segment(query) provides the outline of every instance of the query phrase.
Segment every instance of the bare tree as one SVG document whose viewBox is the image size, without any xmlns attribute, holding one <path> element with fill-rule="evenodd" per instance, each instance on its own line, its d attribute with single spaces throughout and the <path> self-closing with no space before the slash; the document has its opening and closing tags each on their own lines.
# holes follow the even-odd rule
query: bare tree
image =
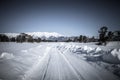
<svg viewBox="0 0 120 80">
<path fill-rule="evenodd" d="M 107 39 L 106 35 L 108 28 L 105 26 L 103 26 L 103 28 L 102 26 L 98 32 L 99 32 L 99 44 L 103 44 L 103 42 L 105 46 L 106 44 Z"/>
</svg>

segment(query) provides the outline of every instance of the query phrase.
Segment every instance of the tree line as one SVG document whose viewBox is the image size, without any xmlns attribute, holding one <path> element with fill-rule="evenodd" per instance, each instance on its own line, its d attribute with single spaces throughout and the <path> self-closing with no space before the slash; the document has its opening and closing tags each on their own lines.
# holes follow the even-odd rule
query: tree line
<svg viewBox="0 0 120 80">
<path fill-rule="evenodd" d="M 93 37 L 90 38 L 86 36 L 82 35 L 81 35 L 77 37 L 63 37 L 55 38 L 55 40 L 47 39 L 41 39 L 40 37 L 34 38 L 33 37 L 33 36 L 23 33 L 21 33 L 15 37 L 10 37 L 4 34 L 0 34 L 0 42 L 21 42 L 19 43 L 26 42 L 94 42 L 98 40 Z M 64 39 L 60 41 L 61 40 L 57 40 L 60 39 L 60 38 Z"/>
<path fill-rule="evenodd" d="M 0 42 L 21 42 L 19 43 L 26 42 L 41 42 L 41 38 L 33 38 L 33 36 L 23 33 L 19 34 L 18 36 L 14 37 L 10 37 L 4 34 L 0 34 Z"/>
<path fill-rule="evenodd" d="M 120 41 L 120 31 L 110 31 L 109 32 L 108 27 L 104 26 L 102 27 L 98 30 L 99 36 L 98 34 L 98 38 L 94 37 L 95 36 L 90 37 L 83 35 L 78 36 L 74 37 L 61 37 L 63 39 L 62 42 L 85 42 L 83 43 L 90 42 L 100 42 L 96 44 L 99 45 L 105 44 L 106 46 L 108 40 L 109 41 Z M 4 34 L 0 34 L 0 42 L 22 42 L 20 43 L 25 42 L 61 42 L 58 40 L 60 37 L 55 39 L 56 40 L 42 39 L 39 37 L 35 38 L 32 36 L 25 33 L 21 33 L 15 37 L 11 37 Z"/>
<path fill-rule="evenodd" d="M 109 32 L 108 27 L 104 26 L 102 27 L 98 30 L 99 36 L 98 42 L 99 41 L 98 45 L 102 45 L 102 44 L 106 45 L 108 41 L 120 41 L 120 31 L 110 31 Z"/>
</svg>

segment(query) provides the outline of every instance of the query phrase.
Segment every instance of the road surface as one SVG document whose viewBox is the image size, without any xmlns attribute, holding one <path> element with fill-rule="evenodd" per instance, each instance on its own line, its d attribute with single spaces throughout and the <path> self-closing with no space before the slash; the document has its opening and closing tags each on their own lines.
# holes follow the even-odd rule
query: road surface
<svg viewBox="0 0 120 80">
<path fill-rule="evenodd" d="M 63 52 L 63 51 L 58 49 L 55 45 L 49 45 L 45 46 L 39 47 L 39 51 L 42 49 L 40 48 L 44 48 L 43 55 L 38 61 L 34 61 L 37 63 L 32 66 L 31 65 L 31 69 L 26 71 L 24 75 L 20 78 L 18 79 L 21 80 L 118 80 L 118 78 L 116 76 L 102 68 L 98 66 L 95 67 L 89 64 L 88 62 L 81 59 L 73 55 L 73 53 L 67 52 Z M 33 50 L 35 50 L 34 48 Z"/>
</svg>

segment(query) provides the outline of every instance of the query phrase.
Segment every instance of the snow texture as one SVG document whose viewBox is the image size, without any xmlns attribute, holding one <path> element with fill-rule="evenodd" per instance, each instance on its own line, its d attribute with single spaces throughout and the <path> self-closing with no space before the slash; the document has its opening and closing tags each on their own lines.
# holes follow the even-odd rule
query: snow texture
<svg viewBox="0 0 120 80">
<path fill-rule="evenodd" d="M 48 42 L 44 43 L 0 43 L 0 79 L 3 80 L 119 80 L 120 78 L 118 77 L 120 74 L 120 52 L 119 45 L 117 45 L 117 47 L 110 45 L 110 44 L 106 46 L 98 46 L 94 44 L 96 43 L 66 43 L 62 42 L 54 43 L 56 42 L 50 43 L 46 43 Z"/>
</svg>

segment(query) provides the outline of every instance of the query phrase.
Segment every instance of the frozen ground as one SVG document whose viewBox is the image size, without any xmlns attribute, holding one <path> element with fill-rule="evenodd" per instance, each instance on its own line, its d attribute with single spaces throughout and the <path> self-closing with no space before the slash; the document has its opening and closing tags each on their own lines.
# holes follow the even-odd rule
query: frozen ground
<svg viewBox="0 0 120 80">
<path fill-rule="evenodd" d="M 93 45 L 96 43 L 61 43 L 63 42 L 57 43 L 49 43 L 45 42 L 47 43 L 0 43 L 0 80 L 119 80 L 120 78 L 118 77 L 120 74 L 120 43 L 118 42 L 113 42 L 109 43 L 105 48 L 105 46 L 101 46 Z"/>
</svg>

